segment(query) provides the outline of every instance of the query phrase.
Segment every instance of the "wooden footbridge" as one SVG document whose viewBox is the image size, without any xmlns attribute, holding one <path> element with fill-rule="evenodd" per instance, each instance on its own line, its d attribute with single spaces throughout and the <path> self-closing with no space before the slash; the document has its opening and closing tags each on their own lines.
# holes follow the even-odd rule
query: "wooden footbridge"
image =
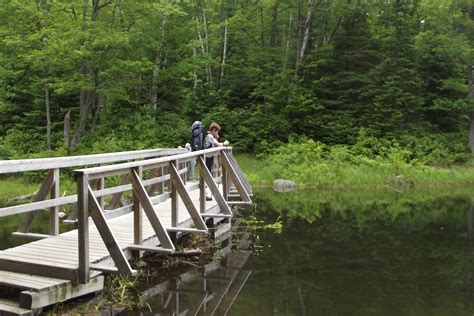
<svg viewBox="0 0 474 316">
<path fill-rule="evenodd" d="M 104 273 L 117 273 L 130 276 L 135 274 L 128 260 L 139 257 L 145 252 L 175 253 L 177 236 L 182 233 L 208 233 L 220 226 L 220 231 L 229 229 L 232 216 L 232 205 L 251 204 L 252 191 L 230 149 L 221 147 L 188 153 L 186 149 L 163 149 L 81 156 L 43 159 L 0 161 L 0 174 L 42 171 L 48 172 L 32 203 L 0 208 L 0 217 L 22 214 L 26 215 L 14 235 L 34 240 L 20 246 L 0 251 L 0 315 L 34 315 L 47 306 L 87 294 L 100 292 L 103 287 Z M 45 234 L 30 231 L 36 215 L 43 210 L 49 210 L 49 233 Z M 77 193 L 61 197 L 60 174 L 72 173 L 77 183 Z M 205 157 L 214 156 L 215 166 L 211 173 L 205 166 Z M 63 222 L 73 225 L 68 229 L 60 223 L 61 209 L 70 214 Z M 206 185 L 214 197 L 211 201 L 206 201 L 205 195 Z M 199 171 L 197 178 L 192 177 L 195 163 Z"/>
</svg>

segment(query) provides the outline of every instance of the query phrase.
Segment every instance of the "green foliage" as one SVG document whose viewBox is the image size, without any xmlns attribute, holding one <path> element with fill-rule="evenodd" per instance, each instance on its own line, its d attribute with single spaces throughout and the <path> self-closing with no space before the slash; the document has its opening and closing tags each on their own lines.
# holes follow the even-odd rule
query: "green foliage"
<svg viewBox="0 0 474 316">
<path fill-rule="evenodd" d="M 126 1 L 101 1 L 94 7 L 92 1 L 36 2 L 21 1 L 5 2 L 0 11 L 0 117 L 1 157 L 10 158 L 47 153 L 47 119 L 50 119 L 52 154 L 74 150 L 78 153 L 115 151 L 186 144 L 189 137 L 189 127 L 194 120 L 219 122 L 223 128 L 221 136 L 242 152 L 262 154 L 292 138 L 303 137 L 329 145 L 352 145 L 363 150 L 359 134 L 362 129 L 383 147 L 391 147 L 395 138 L 402 148 L 408 147 L 414 157 L 427 163 L 449 163 L 465 161 L 468 152 L 460 138 L 469 127 L 467 117 L 473 106 L 466 99 L 468 88 L 466 65 L 471 63 L 472 37 L 469 1 L 322 1 L 308 16 L 308 2 L 276 1 L 242 2 Z M 80 145 L 64 148 L 64 117 L 71 112 L 71 135 L 80 134 Z M 49 116 L 45 111 L 49 102 Z"/>
<path fill-rule="evenodd" d="M 364 137 L 362 133 L 357 143 L 352 146 L 341 145 L 331 146 L 310 140 L 291 141 L 287 144 L 270 150 L 264 161 L 264 168 L 249 170 L 249 178 L 256 183 L 268 184 L 279 178 L 287 179 L 297 182 L 299 186 L 340 188 L 352 188 L 360 187 L 389 188 L 395 190 L 405 190 L 414 186 L 429 187 L 437 187 L 449 185 L 466 185 L 474 182 L 474 172 L 456 168 L 435 168 L 428 163 L 441 163 L 450 164 L 469 157 L 465 154 L 465 148 L 459 144 L 454 143 L 452 138 L 440 139 L 427 138 L 420 141 L 412 137 L 406 137 L 404 146 L 396 141 L 379 140 L 373 137 Z"/>
</svg>

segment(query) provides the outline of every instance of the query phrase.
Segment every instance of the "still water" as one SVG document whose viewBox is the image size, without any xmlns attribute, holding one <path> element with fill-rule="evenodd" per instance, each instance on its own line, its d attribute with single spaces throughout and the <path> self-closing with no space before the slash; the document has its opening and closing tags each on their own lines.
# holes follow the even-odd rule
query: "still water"
<svg viewBox="0 0 474 316">
<path fill-rule="evenodd" d="M 277 193 L 270 190 L 255 191 L 255 204 L 253 208 L 241 211 L 240 222 L 214 260 L 201 267 L 182 271 L 178 278 L 169 278 L 153 284 L 141 293 L 144 305 L 140 310 L 113 313 L 125 315 L 275 315 L 474 315 L 474 203 L 470 190 L 411 192 L 380 192 L 301 190 L 289 193 Z M 0 228 L 4 248 L 18 242 L 9 238 L 9 231 L 16 223 L 4 223 Z"/>
<path fill-rule="evenodd" d="M 178 280 L 171 280 L 167 290 L 152 289 L 143 311 L 165 315 L 188 314 L 209 315 L 252 315 L 472 315 L 474 311 L 474 266 L 473 215 L 472 200 L 468 192 L 419 192 L 415 193 L 365 192 L 321 192 L 311 190 L 288 193 L 277 193 L 269 191 L 256 192 L 256 205 L 253 210 L 244 212 L 240 227 L 231 239 L 233 247 L 203 273 L 182 275 Z"/>
</svg>

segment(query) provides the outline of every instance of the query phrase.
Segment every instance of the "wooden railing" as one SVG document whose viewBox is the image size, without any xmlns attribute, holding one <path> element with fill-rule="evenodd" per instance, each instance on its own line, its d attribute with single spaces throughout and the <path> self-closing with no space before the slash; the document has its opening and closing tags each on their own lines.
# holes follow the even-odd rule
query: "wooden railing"
<svg viewBox="0 0 474 316">
<path fill-rule="evenodd" d="M 187 149 L 152 149 L 147 150 L 89 155 L 62 157 L 19 160 L 4 160 L 0 161 L 0 174 L 7 174 L 20 173 L 32 171 L 48 170 L 47 174 L 38 191 L 33 198 L 33 202 L 8 207 L 0 208 L 0 217 L 10 216 L 16 214 L 27 213 L 18 230 L 14 235 L 24 236 L 34 238 L 44 238 L 49 236 L 42 234 L 37 234 L 29 232 L 38 211 L 46 209 L 50 209 L 50 224 L 49 235 L 59 235 L 59 213 L 60 207 L 77 203 L 77 194 L 60 197 L 60 177 L 61 169 L 76 167 L 116 163 L 126 161 L 131 161 L 147 159 L 185 153 Z M 107 193 L 105 189 L 105 183 L 103 178 L 98 178 L 91 185 L 105 191 L 103 195 Z M 109 205 L 108 209 L 115 209 L 120 201 L 120 194 L 116 194 Z M 74 217 L 75 211 L 73 211 L 69 219 L 72 223 L 75 221 Z M 103 200 L 99 195 L 99 200 L 103 206 Z"/>
<path fill-rule="evenodd" d="M 230 217 L 232 212 L 229 206 L 228 196 L 231 185 L 235 188 L 241 198 L 241 203 L 251 203 L 251 193 L 250 188 L 233 156 L 230 148 L 219 147 L 205 150 L 152 159 L 84 169 L 74 171 L 77 183 L 79 254 L 79 261 L 78 282 L 84 284 L 88 282 L 90 266 L 89 257 L 89 216 L 92 218 L 112 258 L 119 273 L 130 275 L 134 273 L 129 264 L 124 252 L 118 244 L 107 222 L 104 209 L 99 198 L 108 195 L 132 191 L 132 203 L 127 210 L 134 212 L 133 234 L 135 243 L 127 249 L 142 251 L 168 252 L 174 252 L 173 234 L 180 232 L 208 232 L 204 217 Z M 171 227 L 165 227 L 154 209 L 154 205 L 168 198 L 171 198 Z M 142 210 L 147 217 L 159 241 L 159 246 L 143 246 L 143 231 Z M 95 190 L 89 184 L 95 180 L 113 176 L 122 176 L 122 184 L 111 188 Z M 195 228 L 186 228 L 178 227 L 178 197 L 180 197 L 189 213 Z M 193 186 L 186 185 L 184 175 L 187 170 L 186 166 L 197 159 L 199 171 L 199 183 Z M 220 210 L 219 214 L 206 214 L 205 183 L 210 190 Z M 216 177 L 205 167 L 205 158 L 212 155 L 216 157 L 220 167 Z M 193 190 L 199 190 L 199 207 L 195 206 L 189 194 Z M 223 194 L 218 187 L 218 182 L 222 183 Z M 163 189 L 163 183 L 168 183 L 167 191 Z M 155 189 L 157 185 L 161 187 L 156 194 Z"/>
</svg>

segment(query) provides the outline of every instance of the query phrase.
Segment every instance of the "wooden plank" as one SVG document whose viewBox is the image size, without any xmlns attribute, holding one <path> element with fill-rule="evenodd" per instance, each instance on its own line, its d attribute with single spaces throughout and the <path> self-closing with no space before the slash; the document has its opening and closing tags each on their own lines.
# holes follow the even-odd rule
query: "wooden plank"
<svg viewBox="0 0 474 316">
<path fill-rule="evenodd" d="M 11 260 L 19 262 L 22 262 L 35 265 L 47 265 L 53 267 L 72 269 L 77 269 L 77 264 L 67 259 L 57 260 L 45 257 L 40 256 L 37 254 L 32 254 L 26 253 L 16 252 L 7 254 L 3 253 L 0 256 L 0 260 Z M 26 273 L 22 271 L 16 271 L 13 266 L 12 269 L 8 269 L 7 271 Z M 27 271 L 28 273 L 35 272 L 34 270 L 30 271 Z M 37 274 L 43 276 L 43 274 Z"/>
<path fill-rule="evenodd" d="M 5 316 L 13 315 L 28 316 L 34 316 L 33 311 L 29 309 L 25 309 L 20 307 L 18 302 L 15 302 L 10 300 L 4 299 L 0 299 L 0 315 Z"/>
<path fill-rule="evenodd" d="M 162 247 L 172 249 L 174 250 L 175 248 L 169 236 L 160 220 L 154 210 L 153 205 L 150 199 L 137 174 L 133 171 L 132 175 L 133 189 L 136 193 L 142 207 L 148 219 L 160 241 Z"/>
<path fill-rule="evenodd" d="M 28 274 L 34 271 L 35 275 L 46 276 L 54 276 L 57 278 L 66 279 L 71 281 L 77 284 L 78 278 L 77 271 L 74 267 L 63 265 L 53 264 L 47 265 L 38 263 L 34 261 L 24 261 L 26 260 L 18 261 L 14 258 L 2 257 L 0 259 L 0 269 L 7 271 Z"/>
<path fill-rule="evenodd" d="M 60 302 L 62 302 L 73 298 L 100 291 L 103 289 L 104 281 L 104 276 L 100 275 L 90 279 L 90 282 L 86 284 L 74 285 L 70 283 L 66 283 L 66 284 L 57 288 L 41 292 L 23 291 L 20 295 L 20 308 L 37 309 Z"/>
<path fill-rule="evenodd" d="M 233 215 L 232 214 L 232 212 L 227 203 L 213 179 L 211 175 L 209 170 L 208 170 L 202 157 L 199 157 L 198 159 L 200 167 L 200 172 L 202 173 L 203 177 L 216 201 L 220 208 L 223 214 Z"/>
<path fill-rule="evenodd" d="M 199 213 L 196 208 L 183 182 L 179 175 L 173 162 L 170 162 L 169 168 L 171 177 L 171 180 L 176 188 L 192 219 L 196 227 L 201 230 L 207 230 L 207 226 L 203 220 L 199 215 Z"/>
<path fill-rule="evenodd" d="M 36 264 L 67 267 L 73 269 L 78 268 L 76 263 L 78 258 L 77 255 L 75 256 L 61 258 L 56 255 L 52 258 L 51 254 L 41 255 L 41 253 L 28 253 L 29 252 L 17 252 L 13 254 L 7 255 L 1 255 L 0 259 L 8 259 L 25 262 L 30 262 Z M 34 273 L 34 271 L 30 271 L 30 273 Z M 72 259 L 77 259 L 73 262 Z"/>
<path fill-rule="evenodd" d="M 77 195 L 73 195 L 69 196 L 63 197 L 60 198 L 42 201 L 34 202 L 26 204 L 19 205 L 2 208 L 0 208 L 0 217 L 2 217 L 14 215 L 24 213 L 41 210 L 56 206 L 59 206 L 68 204 L 72 204 L 77 202 Z"/>
<path fill-rule="evenodd" d="M 205 153 L 208 155 L 219 152 L 225 149 L 221 147 L 216 147 L 208 149 L 199 151 L 190 152 L 157 158 L 150 159 L 117 164 L 106 166 L 89 168 L 76 170 L 76 172 L 89 175 L 89 178 L 92 179 L 98 178 L 104 176 L 109 176 L 123 174 L 127 172 L 132 168 L 142 166 L 146 169 L 152 169 L 175 160 L 188 160 L 194 157 Z"/>
<path fill-rule="evenodd" d="M 110 229 L 99 205 L 95 197 L 92 193 L 92 189 L 88 185 L 89 197 L 89 205 L 91 209 L 91 216 L 110 254 L 120 273 L 125 275 L 132 276 L 133 272 L 131 267 L 129 263 L 121 249 L 117 243 L 116 239 L 113 233 Z"/>
<path fill-rule="evenodd" d="M 50 215 L 49 213 L 50 221 L 49 219 L 50 225 L 50 235 L 55 236 L 59 235 L 59 206 L 54 206 L 50 208 Z M 51 188 L 50 195 L 50 199 L 55 199 L 59 197 L 60 197 L 60 171 L 57 167 L 53 171 L 53 187 Z"/>
<path fill-rule="evenodd" d="M 143 159 L 153 157 L 161 157 L 179 154 L 187 152 L 187 149 L 180 149 L 170 148 L 162 149 L 152 149 L 137 151 L 119 152 L 115 153 L 99 154 L 75 156 L 32 159 L 16 160 L 4 160 L 0 161 L 0 174 L 22 172 L 36 170 L 45 170 L 57 168 L 64 168 L 107 163 L 139 159 Z"/>
<path fill-rule="evenodd" d="M 37 240 L 42 239 L 44 239 L 50 237 L 50 235 L 45 234 L 31 233 L 13 232 L 12 235 L 18 237 L 24 237 Z"/>
<path fill-rule="evenodd" d="M 227 214 L 211 213 L 202 213 L 200 214 L 201 216 L 206 218 L 206 217 L 210 218 L 208 217 L 223 218 L 231 218 L 232 216 L 231 214 Z"/>
<path fill-rule="evenodd" d="M 184 232 L 201 233 L 207 233 L 208 231 L 207 229 L 203 230 L 203 229 L 192 228 L 178 227 L 167 227 L 166 230 L 170 232 Z"/>
<path fill-rule="evenodd" d="M 0 271 L 0 284 L 9 286 L 20 289 L 33 289 L 38 291 L 42 290 L 68 282 L 71 282 L 68 280 L 60 279 L 56 278 L 39 276 L 28 274 L 18 273 L 7 271 Z"/>
<path fill-rule="evenodd" d="M 153 246 L 149 246 L 133 244 L 127 247 L 128 249 L 144 251 L 150 252 L 167 253 L 169 254 L 174 252 L 174 250 L 166 248 Z"/>
<path fill-rule="evenodd" d="M 137 244 L 142 244 L 143 240 L 143 227 L 142 208 L 141 208 L 139 199 L 138 195 L 135 190 L 134 192 L 133 190 L 133 209 L 134 219 L 133 224 L 134 230 L 133 228 L 134 243 Z M 141 167 L 138 167 L 133 170 L 136 175 L 140 178 L 138 179 L 142 179 L 143 176 Z M 138 253 L 136 257 L 140 257 L 140 253 Z"/>
<path fill-rule="evenodd" d="M 88 176 L 84 174 L 76 174 L 78 201 L 78 244 L 79 258 L 78 263 L 79 267 L 78 274 L 78 282 L 85 285 L 89 279 L 89 203 Z"/>
<path fill-rule="evenodd" d="M 202 213 L 206 212 L 206 208 L 205 189 L 205 182 L 203 174 L 199 173 L 199 196 L 200 212 Z M 197 157 L 203 159 L 203 157 L 202 155 Z"/>
</svg>

